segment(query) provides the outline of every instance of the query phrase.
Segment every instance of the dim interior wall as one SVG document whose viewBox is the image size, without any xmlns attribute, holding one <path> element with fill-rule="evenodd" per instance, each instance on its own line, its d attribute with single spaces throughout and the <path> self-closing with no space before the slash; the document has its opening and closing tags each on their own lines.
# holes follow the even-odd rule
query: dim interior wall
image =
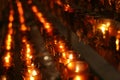
<svg viewBox="0 0 120 80">
<path fill-rule="evenodd" d="M 2 11 L 6 6 L 9 0 L 0 0 L 0 21 L 2 17 Z"/>
</svg>

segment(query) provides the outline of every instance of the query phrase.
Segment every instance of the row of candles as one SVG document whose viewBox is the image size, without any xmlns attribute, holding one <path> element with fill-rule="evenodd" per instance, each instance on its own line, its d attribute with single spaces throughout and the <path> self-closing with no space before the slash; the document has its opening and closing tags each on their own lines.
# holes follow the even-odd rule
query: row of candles
<svg viewBox="0 0 120 80">
<path fill-rule="evenodd" d="M 32 45 L 31 46 L 30 41 L 29 43 L 26 37 L 23 37 L 22 42 L 23 46 L 22 44 L 21 57 L 22 55 L 21 59 L 25 62 L 26 68 L 25 72 L 24 73 L 24 80 L 42 80 L 40 78 L 40 74 L 39 70 L 38 70 L 33 62 L 34 58 L 33 53 L 34 53 Z"/>
<path fill-rule="evenodd" d="M 27 39 L 27 37 L 22 36 L 22 42 L 23 46 L 22 44 L 21 57 L 22 55 L 21 59 L 25 62 L 26 68 L 24 71 L 24 77 L 23 75 L 24 79 L 25 80 L 41 80 L 40 75 L 40 74 L 39 70 L 38 70 L 33 62 L 34 59 L 33 52 L 34 54 L 32 45 Z M 21 24 L 20 30 L 21 30 L 24 35 L 23 31 L 24 32 L 25 32 L 29 29 L 28 28 L 25 24 L 24 21 L 25 23 L 24 15 L 24 11 L 22 7 L 22 5 L 20 1 L 16 1 L 18 9 L 20 22 Z"/>
<path fill-rule="evenodd" d="M 3 66 L 8 69 L 10 66 L 11 68 L 12 62 L 12 54 L 13 54 L 11 50 L 12 50 L 13 42 L 13 28 L 12 27 L 13 23 L 12 23 L 14 19 L 13 16 L 14 12 L 11 8 L 9 18 L 8 31 L 7 35 L 5 39 L 6 39 L 5 42 L 5 48 L 6 54 L 4 55 L 3 62 Z"/>
<path fill-rule="evenodd" d="M 9 19 L 8 18 L 9 22 L 7 27 L 8 31 L 5 38 L 5 45 L 4 43 L 5 47 L 5 52 L 2 58 L 3 66 L 5 69 L 5 71 L 9 69 L 13 64 L 13 58 L 12 60 L 13 51 L 12 53 L 13 45 L 13 34 L 14 36 L 13 31 L 13 23 L 14 19 L 13 14 L 14 16 L 14 10 L 13 12 L 12 6 L 10 6 Z M 6 71 L 1 77 L 0 79 L 3 80 L 7 80 L 7 78 Z"/>
<path fill-rule="evenodd" d="M 52 35 L 53 33 L 54 28 L 50 25 L 52 24 L 48 22 L 44 17 L 42 13 L 38 10 L 37 6 L 33 5 L 32 6 L 32 10 L 39 20 L 43 25 L 43 26 L 46 31 L 47 35 L 51 36 L 52 40 L 47 42 L 50 43 L 52 43 L 52 45 L 54 49 L 54 51 L 50 54 L 53 54 L 54 58 L 57 57 L 56 64 L 58 64 L 58 66 L 57 67 L 60 72 L 61 72 L 62 80 L 70 80 L 68 79 L 77 80 L 86 80 L 90 79 L 88 77 L 88 64 L 84 61 L 80 61 L 78 58 L 78 54 L 76 53 L 72 50 L 68 49 L 68 47 L 65 41 L 66 40 L 61 39 L 59 35 L 55 36 L 57 37 L 55 38 L 54 39 L 55 35 Z M 62 64 L 62 68 L 61 66 L 60 64 Z M 49 38 L 48 36 L 47 40 Z M 50 44 L 46 44 L 48 45 Z M 55 54 L 54 52 L 55 50 Z"/>
<path fill-rule="evenodd" d="M 103 39 L 107 38 L 106 37 L 106 32 L 109 31 L 109 28 L 111 24 L 109 21 L 105 23 L 98 25 L 100 26 L 96 28 L 99 29 L 100 29 L 103 35 Z M 63 5 L 62 4 L 61 0 L 56 0 L 55 3 L 56 3 L 60 6 L 63 7 L 64 11 L 69 12 L 69 14 L 72 10 L 71 6 L 69 4 Z M 119 30 L 117 31 L 116 32 L 116 39 L 115 43 L 116 45 L 116 51 L 119 51 L 120 50 L 119 45 L 120 47 L 120 30 Z M 93 32 L 95 32 L 95 26 L 93 26 Z M 95 23 L 94 22 L 94 24 L 95 24 Z"/>
</svg>

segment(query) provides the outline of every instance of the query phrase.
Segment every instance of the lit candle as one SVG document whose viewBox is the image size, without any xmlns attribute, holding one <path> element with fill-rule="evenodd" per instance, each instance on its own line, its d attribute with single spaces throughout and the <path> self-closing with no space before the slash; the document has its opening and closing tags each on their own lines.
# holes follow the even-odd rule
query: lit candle
<svg viewBox="0 0 120 80">
<path fill-rule="evenodd" d="M 62 40 L 60 40 L 56 45 L 57 51 L 63 53 L 61 52 L 65 52 L 67 49 L 65 42 Z"/>
<path fill-rule="evenodd" d="M 71 72 L 75 73 L 79 73 L 86 72 L 88 69 L 88 64 L 84 62 L 80 61 L 72 61 L 74 62 L 70 62 L 67 66 L 67 69 Z"/>
<path fill-rule="evenodd" d="M 119 46 L 120 42 L 120 31 L 118 31 L 117 34 L 115 44 L 116 42 L 116 51 L 119 51 L 120 45 Z"/>
<path fill-rule="evenodd" d="M 101 30 L 103 34 L 103 38 L 105 38 L 105 35 L 106 31 L 105 33 L 106 29 L 105 26 L 107 25 L 103 24 L 100 26 L 100 30 Z"/>
<path fill-rule="evenodd" d="M 26 72 L 25 73 L 24 80 L 42 80 L 39 78 L 41 78 L 39 74 L 39 71 L 35 68 L 34 64 L 30 64 L 32 65 L 28 67 Z"/>
<path fill-rule="evenodd" d="M 67 66 L 67 68 L 64 72 L 65 76 L 63 77 L 66 77 L 67 80 L 69 79 L 76 80 L 88 80 L 89 79 L 88 76 L 89 78 L 88 69 L 88 64 L 82 61 L 72 61 L 74 62 L 70 62 Z"/>
<path fill-rule="evenodd" d="M 44 22 L 44 27 L 49 35 L 52 35 L 52 28 L 50 23 L 46 22 L 45 24 Z"/>
<path fill-rule="evenodd" d="M 71 80 L 89 80 L 89 77 L 86 75 L 77 75 L 73 76 L 73 79 Z"/>
<path fill-rule="evenodd" d="M 11 62 L 11 58 L 12 60 L 11 56 L 11 52 L 6 52 L 5 56 L 3 58 L 3 66 L 7 68 L 8 68 L 12 65 Z"/>
<path fill-rule="evenodd" d="M 6 50 L 10 50 L 11 49 L 12 37 L 9 33 L 7 36 L 7 38 L 5 43 L 6 45 Z"/>
<path fill-rule="evenodd" d="M 102 32 L 103 34 L 103 38 L 107 37 L 105 35 L 107 30 L 108 31 L 109 30 L 110 22 L 106 22 L 105 24 L 101 24 L 99 28 Z"/>
</svg>

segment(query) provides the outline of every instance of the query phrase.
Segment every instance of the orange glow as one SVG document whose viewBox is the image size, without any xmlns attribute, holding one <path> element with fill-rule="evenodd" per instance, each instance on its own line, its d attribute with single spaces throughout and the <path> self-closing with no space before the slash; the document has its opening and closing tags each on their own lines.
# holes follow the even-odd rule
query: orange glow
<svg viewBox="0 0 120 80">
<path fill-rule="evenodd" d="M 24 15 L 22 14 L 24 13 L 22 7 L 18 7 L 18 11 L 20 15 Z"/>
<path fill-rule="evenodd" d="M 45 23 L 46 22 L 44 18 L 42 17 L 38 19 L 40 20 L 39 21 L 43 23 Z M 39 16 L 38 15 L 38 17 L 39 17 Z"/>
<path fill-rule="evenodd" d="M 20 23 L 24 23 L 24 21 L 25 21 L 23 16 L 20 16 Z"/>
<path fill-rule="evenodd" d="M 7 80 L 7 76 L 6 75 L 2 75 L 4 76 L 1 76 L 1 79 L 3 80 Z"/>
<path fill-rule="evenodd" d="M 27 41 L 26 37 L 23 37 L 22 40 L 23 43 L 27 43 Z"/>
<path fill-rule="evenodd" d="M 31 52 L 30 45 L 29 44 L 25 45 L 27 46 L 27 52 L 25 53 L 30 53 Z"/>
<path fill-rule="evenodd" d="M 119 39 L 117 37 L 116 42 L 116 50 L 119 51 Z"/>
<path fill-rule="evenodd" d="M 42 18 L 43 15 L 39 12 L 38 11 L 37 16 L 40 18 Z"/>
<path fill-rule="evenodd" d="M 35 14 L 36 12 L 37 14 L 38 10 L 36 6 L 32 6 L 32 10 Z"/>
<path fill-rule="evenodd" d="M 66 53 L 64 51 L 62 54 L 62 58 L 66 59 Z"/>
<path fill-rule="evenodd" d="M 98 28 L 101 30 L 103 34 L 103 38 L 105 38 L 106 29 L 106 25 L 104 24 L 103 24 Z"/>
<path fill-rule="evenodd" d="M 8 68 L 9 67 L 11 66 L 11 53 L 9 52 L 8 51 L 4 57 L 3 61 L 4 67 Z"/>
<path fill-rule="evenodd" d="M 116 39 L 115 44 L 116 42 L 116 51 L 119 51 L 120 47 L 119 43 L 120 45 L 120 30 L 117 31 Z"/>
<path fill-rule="evenodd" d="M 62 4 L 60 0 L 56 0 L 56 3 L 61 6 L 62 6 Z"/>
<path fill-rule="evenodd" d="M 13 33 L 13 29 L 11 27 L 8 31 L 8 34 L 12 35 Z"/>
<path fill-rule="evenodd" d="M 6 44 L 6 50 L 10 50 L 11 48 L 11 46 L 12 38 L 10 34 L 7 35 Z"/>
<path fill-rule="evenodd" d="M 45 29 L 49 29 L 50 27 L 50 23 L 45 23 L 44 25 Z"/>
<path fill-rule="evenodd" d="M 83 62 L 78 61 L 76 62 L 70 62 L 67 66 L 68 70 L 69 70 L 76 73 L 80 73 L 87 70 L 88 69 L 88 65 L 87 64 Z"/>
<path fill-rule="evenodd" d="M 83 76 L 77 75 L 72 79 L 75 80 L 85 80 L 81 77 Z"/>
<path fill-rule="evenodd" d="M 69 54 L 69 59 L 73 60 L 72 59 L 74 58 L 73 54 Z"/>
<path fill-rule="evenodd" d="M 21 29 L 19 30 L 23 31 L 27 31 L 27 26 L 26 28 L 25 24 L 21 24 Z"/>
<path fill-rule="evenodd" d="M 38 77 L 38 70 L 34 67 L 36 66 L 32 65 L 27 68 L 27 72 L 25 74 L 25 80 L 39 80 Z"/>
<path fill-rule="evenodd" d="M 66 6 L 65 4 L 65 9 L 63 10 L 68 11 L 70 7 L 70 6 L 68 3 Z"/>
<path fill-rule="evenodd" d="M 14 14 L 14 10 L 10 10 L 10 14 L 13 15 Z"/>
<path fill-rule="evenodd" d="M 12 28 L 12 23 L 11 22 L 8 24 L 8 28 Z"/>
<path fill-rule="evenodd" d="M 17 1 L 17 7 L 21 7 L 22 6 L 21 2 Z"/>
<path fill-rule="evenodd" d="M 32 2 L 32 0 L 28 0 L 28 4 L 31 4 Z"/>
<path fill-rule="evenodd" d="M 12 22 L 14 20 L 13 15 L 10 15 L 9 17 L 9 21 Z"/>
</svg>

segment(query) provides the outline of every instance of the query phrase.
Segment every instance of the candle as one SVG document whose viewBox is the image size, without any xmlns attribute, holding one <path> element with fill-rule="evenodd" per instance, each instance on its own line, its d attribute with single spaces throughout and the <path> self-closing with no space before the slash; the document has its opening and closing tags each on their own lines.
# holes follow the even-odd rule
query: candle
<svg viewBox="0 0 120 80">
<path fill-rule="evenodd" d="M 39 75 L 39 71 L 35 68 L 34 64 L 32 64 L 28 67 L 27 68 L 26 72 L 25 70 L 24 80 L 41 80 L 41 76 Z"/>
<path fill-rule="evenodd" d="M 61 53 L 66 51 L 67 49 L 65 42 L 62 40 L 58 41 L 58 43 L 56 45 L 56 50 Z"/>
<path fill-rule="evenodd" d="M 86 75 L 77 75 L 73 76 L 73 79 L 71 80 L 89 80 L 89 78 L 85 76 L 88 76 Z"/>
<path fill-rule="evenodd" d="M 3 58 L 3 65 L 4 67 L 9 68 L 12 64 L 11 65 L 12 59 L 11 54 L 13 53 L 10 52 L 6 52 Z"/>
<path fill-rule="evenodd" d="M 120 39 L 116 38 L 116 50 L 119 51 L 119 40 Z"/>
<path fill-rule="evenodd" d="M 117 34 L 115 44 L 116 42 L 116 51 L 119 51 L 120 45 L 119 46 L 120 42 L 120 31 L 118 31 Z"/>
<path fill-rule="evenodd" d="M 99 28 L 102 32 L 103 34 L 103 38 L 107 37 L 105 35 L 107 30 L 108 31 L 109 30 L 110 22 L 106 22 L 105 24 L 101 24 Z"/>
<path fill-rule="evenodd" d="M 105 33 L 106 29 L 105 27 L 107 26 L 104 24 L 103 24 L 98 28 L 102 31 L 103 35 L 103 38 L 105 38 L 105 35 L 106 31 Z"/>
<path fill-rule="evenodd" d="M 6 50 L 10 50 L 11 49 L 12 37 L 9 33 L 7 36 L 6 43 L 5 42 L 6 46 Z"/>
<path fill-rule="evenodd" d="M 66 67 L 68 68 L 64 69 L 64 76 L 65 80 L 70 80 L 68 79 L 77 80 L 88 80 L 89 79 L 88 76 L 89 78 L 88 69 L 88 64 L 82 61 L 74 61 L 70 62 Z"/>
<path fill-rule="evenodd" d="M 85 71 L 88 70 L 88 64 L 84 62 L 80 61 L 73 61 L 75 62 L 70 62 L 67 66 L 68 70 L 69 70 L 75 73 L 80 73 Z"/>
</svg>

